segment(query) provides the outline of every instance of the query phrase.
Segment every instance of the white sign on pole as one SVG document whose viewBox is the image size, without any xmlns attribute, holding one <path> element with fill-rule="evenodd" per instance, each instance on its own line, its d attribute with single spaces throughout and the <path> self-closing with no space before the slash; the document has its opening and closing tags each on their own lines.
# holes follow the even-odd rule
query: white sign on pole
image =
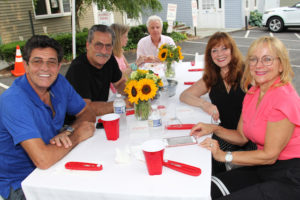
<svg viewBox="0 0 300 200">
<path fill-rule="evenodd" d="M 168 4 L 167 16 L 168 26 L 167 32 L 170 33 L 173 31 L 173 23 L 176 19 L 177 5 L 178 4 Z"/>
<path fill-rule="evenodd" d="M 110 19 L 111 13 L 106 11 L 99 11 L 98 14 L 98 23 L 101 24 L 109 26 L 111 24 L 111 20 Z"/>
<path fill-rule="evenodd" d="M 177 4 L 168 4 L 167 17 L 167 21 L 174 21 L 176 20 Z"/>
<path fill-rule="evenodd" d="M 192 0 L 191 2 L 192 8 L 192 15 L 193 23 L 193 27 L 197 27 L 197 15 L 198 17 L 197 8 L 197 4 L 196 0 Z"/>
</svg>

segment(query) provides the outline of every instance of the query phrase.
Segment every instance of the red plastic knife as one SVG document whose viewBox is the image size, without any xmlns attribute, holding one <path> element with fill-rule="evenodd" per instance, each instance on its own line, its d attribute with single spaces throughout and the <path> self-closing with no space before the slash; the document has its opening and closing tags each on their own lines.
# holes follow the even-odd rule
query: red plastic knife
<svg viewBox="0 0 300 200">
<path fill-rule="evenodd" d="M 196 124 L 170 124 L 172 125 L 168 125 L 167 124 L 166 129 L 171 130 L 185 130 L 192 129 L 192 127 Z"/>
<path fill-rule="evenodd" d="M 193 176 L 199 176 L 201 173 L 201 169 L 193 166 L 182 163 L 181 163 L 174 161 L 168 160 L 164 160 L 163 162 L 163 166 L 167 167 L 172 169 L 183 173 L 186 174 Z"/>
<path fill-rule="evenodd" d="M 101 164 L 92 163 L 80 162 L 68 162 L 65 164 L 65 168 L 67 169 L 74 170 L 82 170 L 97 171 L 101 171 L 103 168 Z"/>
<path fill-rule="evenodd" d="M 197 68 L 193 69 L 188 69 L 189 72 L 195 72 L 200 71 L 204 71 L 204 69 L 202 68 Z"/>
<path fill-rule="evenodd" d="M 184 82 L 184 85 L 192 85 L 196 82 Z"/>
</svg>

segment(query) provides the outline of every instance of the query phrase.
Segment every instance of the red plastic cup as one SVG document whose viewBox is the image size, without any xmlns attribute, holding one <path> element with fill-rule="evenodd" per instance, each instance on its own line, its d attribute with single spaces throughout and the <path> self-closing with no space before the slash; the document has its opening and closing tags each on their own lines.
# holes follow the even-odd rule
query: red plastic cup
<svg viewBox="0 0 300 200">
<path fill-rule="evenodd" d="M 107 140 L 117 140 L 119 137 L 119 120 L 120 116 L 118 114 L 112 113 L 101 116 L 98 122 L 103 123 L 104 128 L 106 133 L 106 136 Z"/>
<path fill-rule="evenodd" d="M 158 175 L 162 174 L 163 161 L 163 157 L 165 146 L 165 144 L 160 140 L 151 140 L 147 141 L 142 144 L 142 148 L 144 155 L 148 171 L 149 175 Z"/>
</svg>

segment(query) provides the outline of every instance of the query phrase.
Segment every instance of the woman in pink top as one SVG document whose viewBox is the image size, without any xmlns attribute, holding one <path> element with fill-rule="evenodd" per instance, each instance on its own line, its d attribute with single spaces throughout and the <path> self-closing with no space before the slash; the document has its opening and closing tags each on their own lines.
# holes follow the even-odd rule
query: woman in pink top
<svg viewBox="0 0 300 200">
<path fill-rule="evenodd" d="M 115 39 L 113 46 L 113 53 L 118 63 L 119 67 L 123 74 L 123 78 L 127 79 L 131 72 L 132 71 L 123 53 L 123 46 L 124 48 L 127 44 L 128 38 L 128 33 L 130 29 L 130 27 L 126 25 L 117 24 L 113 24 L 109 27 L 111 27 L 115 33 L 116 38 Z M 116 90 L 112 84 L 111 85 L 111 89 L 113 93 L 116 93 Z"/>
<path fill-rule="evenodd" d="M 211 191 L 212 199 L 249 199 L 253 200 L 266 199 L 300 199 L 300 193 L 300 98 L 291 83 L 292 78 L 294 74 L 291 67 L 287 50 L 283 43 L 277 38 L 264 36 L 255 41 L 249 48 L 245 64 L 246 66 L 242 81 L 242 87 L 247 92 L 243 104 L 242 113 L 237 130 L 230 130 L 216 125 L 199 123 L 191 130 L 191 134 L 200 136 L 209 134 L 213 132 L 226 141 L 241 146 L 250 140 L 257 144 L 258 149 L 253 151 L 227 152 L 220 150 L 218 142 L 210 138 L 205 139 L 201 144 L 201 146 L 211 151 L 214 158 L 219 161 L 245 166 L 212 177 L 212 182 Z M 255 85 L 248 90 L 248 86 L 252 83 Z"/>
</svg>

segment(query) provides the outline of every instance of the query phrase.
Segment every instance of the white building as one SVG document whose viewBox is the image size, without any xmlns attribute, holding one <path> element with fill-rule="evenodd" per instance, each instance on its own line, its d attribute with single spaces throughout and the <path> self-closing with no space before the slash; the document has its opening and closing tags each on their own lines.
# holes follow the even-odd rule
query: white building
<svg viewBox="0 0 300 200">
<path fill-rule="evenodd" d="M 267 9 L 274 7 L 279 7 L 280 3 L 280 0 L 197 0 L 198 13 L 197 24 L 198 28 L 241 28 L 245 27 L 245 15 L 249 20 L 250 11 L 258 10 L 262 13 Z M 192 26 L 191 0 L 160 0 L 164 10 L 159 13 L 154 13 L 161 17 L 165 22 L 166 20 L 168 3 L 177 4 L 177 10 L 176 21 L 184 23 L 188 26 Z M 149 16 L 143 16 L 142 22 L 145 23 L 148 17 Z"/>
</svg>

